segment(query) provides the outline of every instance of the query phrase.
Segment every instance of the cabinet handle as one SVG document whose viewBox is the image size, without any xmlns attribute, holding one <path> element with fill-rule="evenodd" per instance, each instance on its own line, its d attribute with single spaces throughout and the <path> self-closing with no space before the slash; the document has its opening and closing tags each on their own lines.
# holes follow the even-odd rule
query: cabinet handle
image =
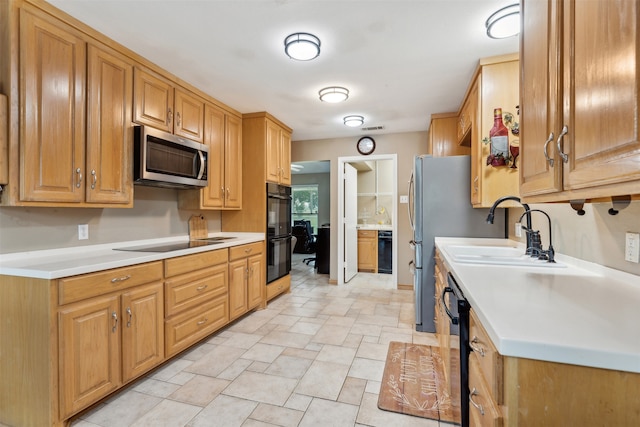
<svg viewBox="0 0 640 427">
<path fill-rule="evenodd" d="M 83 177 L 80 168 L 77 168 L 75 172 L 76 172 L 78 178 L 77 180 L 76 187 L 79 188 L 81 187 Z"/>
<path fill-rule="evenodd" d="M 230 194 L 230 190 L 227 186 L 226 191 L 226 198 L 228 199 Z"/>
<path fill-rule="evenodd" d="M 549 164 L 550 168 L 554 166 L 554 159 L 549 157 L 547 147 L 548 149 L 548 144 L 554 139 L 554 135 L 552 131 L 548 138 L 545 142 L 544 144 L 543 151 L 545 158 Z"/>
<path fill-rule="evenodd" d="M 223 187 L 221 187 L 221 193 L 222 197 L 225 197 L 225 188 Z"/>
<path fill-rule="evenodd" d="M 557 141 L 557 149 L 559 154 L 565 163 L 569 162 L 568 161 L 568 154 L 564 153 L 561 147 L 561 143 L 563 139 L 563 138 L 568 132 L 568 128 L 565 124 L 562 129 L 561 133 L 558 138 Z"/>
<path fill-rule="evenodd" d="M 126 312 L 128 316 L 127 324 L 127 328 L 129 328 L 131 327 L 132 315 L 132 311 L 129 306 L 128 308 L 127 306 Z"/>
<path fill-rule="evenodd" d="M 479 340 L 477 336 L 474 336 L 470 341 L 469 345 L 471 349 L 475 352 L 479 353 L 480 356 L 483 357 L 485 356 L 485 352 L 484 348 L 480 346 L 474 345 L 475 344 L 479 343 Z"/>
<path fill-rule="evenodd" d="M 473 387 L 473 388 L 469 394 L 469 400 L 472 405 L 477 409 L 479 410 L 480 414 L 480 415 L 484 416 L 484 410 L 482 405 L 475 402 L 474 403 L 473 397 L 479 394 L 475 387 Z"/>
<path fill-rule="evenodd" d="M 473 187 L 474 191 L 474 193 L 478 193 L 478 188 L 479 176 L 476 176 L 473 181 L 474 185 Z"/>
<path fill-rule="evenodd" d="M 208 318 L 204 318 L 204 319 L 197 322 L 198 327 L 199 326 L 205 324 L 208 320 Z"/>
<path fill-rule="evenodd" d="M 179 127 L 181 126 L 181 117 L 180 112 L 176 112 L 176 126 Z"/>
<path fill-rule="evenodd" d="M 120 282 L 125 281 L 131 278 L 130 274 L 125 276 L 119 277 L 120 278 L 115 278 L 111 279 L 111 283 L 116 283 Z"/>
<path fill-rule="evenodd" d="M 207 285 L 204 285 L 200 286 L 195 290 L 200 291 L 201 291 L 207 288 L 209 286 Z"/>
<path fill-rule="evenodd" d="M 167 113 L 167 119 L 168 125 L 171 125 L 173 117 L 173 114 L 171 108 L 168 108 Z"/>
<path fill-rule="evenodd" d="M 118 321 L 118 316 L 116 312 L 113 312 L 112 314 L 112 318 L 114 321 L 113 327 L 112 328 L 112 332 L 115 333 L 117 329 Z"/>
<path fill-rule="evenodd" d="M 91 171 L 92 179 L 91 189 L 95 189 L 97 182 L 97 175 L 95 170 L 93 170 Z"/>
<path fill-rule="evenodd" d="M 248 254 L 252 252 L 252 248 L 248 248 L 244 250 L 246 254 Z"/>
</svg>

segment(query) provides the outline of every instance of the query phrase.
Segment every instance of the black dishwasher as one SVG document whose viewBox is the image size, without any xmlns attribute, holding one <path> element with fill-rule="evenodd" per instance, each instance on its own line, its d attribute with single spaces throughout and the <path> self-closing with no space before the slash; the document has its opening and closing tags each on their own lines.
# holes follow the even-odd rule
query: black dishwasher
<svg viewBox="0 0 640 427">
<path fill-rule="evenodd" d="M 378 273 L 387 274 L 392 274 L 392 231 L 388 231 L 378 230 Z"/>
</svg>

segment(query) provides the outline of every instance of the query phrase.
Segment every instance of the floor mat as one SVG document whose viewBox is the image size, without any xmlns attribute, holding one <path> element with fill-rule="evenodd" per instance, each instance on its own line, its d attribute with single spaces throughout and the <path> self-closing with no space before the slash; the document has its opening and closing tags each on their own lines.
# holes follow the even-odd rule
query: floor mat
<svg viewBox="0 0 640 427">
<path fill-rule="evenodd" d="M 378 404 L 379 409 L 457 424 L 460 424 L 460 405 L 459 358 L 455 352 L 435 346 L 396 342 L 390 342 L 379 395 Z M 453 365 L 450 371 L 454 373 L 451 378 L 447 378 L 445 363 Z M 450 359 L 449 354 L 454 354 Z"/>
</svg>

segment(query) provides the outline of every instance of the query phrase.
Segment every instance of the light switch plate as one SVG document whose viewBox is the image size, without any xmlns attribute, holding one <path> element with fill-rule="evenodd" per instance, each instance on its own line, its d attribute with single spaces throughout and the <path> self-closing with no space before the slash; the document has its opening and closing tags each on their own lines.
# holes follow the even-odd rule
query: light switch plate
<svg viewBox="0 0 640 427">
<path fill-rule="evenodd" d="M 78 226 L 78 240 L 85 240 L 89 239 L 89 235 L 88 224 L 81 224 L 79 225 Z"/>
<path fill-rule="evenodd" d="M 522 237 L 522 226 L 520 222 L 516 222 L 518 223 L 515 223 L 515 230 L 514 232 L 516 237 Z"/>
<path fill-rule="evenodd" d="M 630 262 L 639 263 L 640 261 L 640 233 L 632 232 L 627 232 L 625 242 L 625 260 Z"/>
</svg>

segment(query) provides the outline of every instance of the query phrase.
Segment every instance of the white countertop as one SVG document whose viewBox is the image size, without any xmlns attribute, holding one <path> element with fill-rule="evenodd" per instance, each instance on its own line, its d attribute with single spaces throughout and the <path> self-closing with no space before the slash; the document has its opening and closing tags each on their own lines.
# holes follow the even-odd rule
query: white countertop
<svg viewBox="0 0 640 427">
<path fill-rule="evenodd" d="M 527 267 L 486 265 L 455 262 L 447 250 L 448 245 L 489 245 L 520 246 L 524 252 L 524 245 L 505 239 L 436 238 L 435 242 L 446 264 L 501 355 L 640 373 L 640 277 L 556 253 L 556 260 L 567 268 Z"/>
<path fill-rule="evenodd" d="M 357 224 L 356 228 L 358 229 L 367 230 L 371 229 L 372 230 L 385 230 L 392 231 L 393 229 L 392 225 L 386 224 Z"/>
<path fill-rule="evenodd" d="M 0 254 L 0 275 L 7 275 L 46 279 L 53 279 L 121 267 L 219 249 L 266 240 L 264 233 L 210 233 L 208 237 L 227 236 L 235 238 L 211 245 L 167 252 L 142 252 L 120 251 L 113 249 L 135 246 L 184 242 L 189 241 L 188 237 L 176 237 L 122 242 L 106 244 L 5 254 Z"/>
</svg>

